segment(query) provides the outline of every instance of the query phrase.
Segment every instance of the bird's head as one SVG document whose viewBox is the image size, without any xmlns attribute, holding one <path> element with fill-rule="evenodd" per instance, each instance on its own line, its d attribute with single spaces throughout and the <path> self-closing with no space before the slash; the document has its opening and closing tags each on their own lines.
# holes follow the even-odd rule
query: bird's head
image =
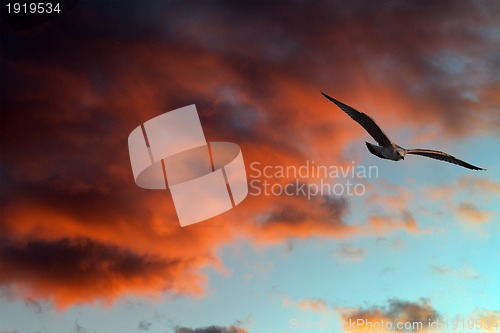
<svg viewBox="0 0 500 333">
<path fill-rule="evenodd" d="M 406 154 L 406 149 L 403 148 L 398 146 L 396 149 L 396 151 L 399 156 L 403 161 Z"/>
</svg>

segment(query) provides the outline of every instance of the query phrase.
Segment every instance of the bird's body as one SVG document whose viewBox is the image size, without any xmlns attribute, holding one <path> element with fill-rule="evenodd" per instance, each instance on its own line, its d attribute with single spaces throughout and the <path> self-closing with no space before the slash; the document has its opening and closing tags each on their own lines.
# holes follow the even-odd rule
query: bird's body
<svg viewBox="0 0 500 333">
<path fill-rule="evenodd" d="M 386 146 L 382 146 L 374 145 L 370 143 L 366 142 L 366 145 L 369 151 L 373 154 L 381 158 L 396 161 L 400 161 L 398 160 L 404 159 L 404 155 L 399 154 L 397 150 L 398 146 L 396 145 Z"/>
<path fill-rule="evenodd" d="M 323 93 L 322 93 L 325 97 L 334 103 L 354 120 L 360 124 L 380 145 L 374 145 L 370 143 L 366 142 L 366 146 L 371 153 L 381 158 L 395 161 L 404 160 L 405 155 L 410 154 L 424 156 L 440 160 L 459 165 L 472 170 L 486 170 L 473 165 L 472 165 L 453 156 L 443 152 L 435 150 L 423 149 L 406 149 L 399 146 L 392 142 L 380 127 L 376 123 L 373 118 Z"/>
</svg>

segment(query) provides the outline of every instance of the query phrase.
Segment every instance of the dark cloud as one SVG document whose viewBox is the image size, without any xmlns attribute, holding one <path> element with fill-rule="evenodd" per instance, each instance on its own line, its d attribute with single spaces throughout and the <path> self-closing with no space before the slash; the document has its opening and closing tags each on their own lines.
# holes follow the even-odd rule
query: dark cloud
<svg viewBox="0 0 500 333">
<path fill-rule="evenodd" d="M 262 240 L 276 242 L 286 241 L 293 249 L 293 243 L 290 243 L 290 239 L 309 237 L 314 235 L 318 235 L 340 237 L 357 231 L 357 228 L 344 223 L 344 217 L 348 210 L 348 202 L 344 197 L 314 196 L 289 196 L 284 195 L 280 196 L 273 196 L 273 203 L 257 216 L 256 224 L 258 227 L 252 230 L 259 236 L 254 239 L 258 242 Z"/>
<path fill-rule="evenodd" d="M 32 299 L 25 299 L 24 302 L 25 306 L 35 311 L 35 312 L 40 314 L 49 310 L 50 308 L 49 304 L 48 304 L 45 302 Z"/>
<path fill-rule="evenodd" d="M 48 268 L 43 271 L 55 278 L 74 280 L 77 285 L 88 279 L 89 283 L 97 275 L 107 272 L 124 277 L 139 276 L 142 269 L 155 269 L 165 264 L 160 260 L 153 258 L 142 257 L 133 253 L 103 244 L 96 243 L 86 239 L 70 240 L 59 240 L 55 242 L 37 242 L 31 241 L 22 245 L 13 245 L 3 238 L 1 245 L 2 265 L 5 265 L 5 271 L 32 270 L 33 272 L 40 271 L 40 267 Z"/>
<path fill-rule="evenodd" d="M 362 259 L 366 256 L 366 250 L 361 248 L 356 247 L 350 244 L 343 243 L 339 248 L 332 252 L 332 254 L 341 260 L 358 261 Z"/>
<path fill-rule="evenodd" d="M 0 256 L 2 273 L 0 281 L 3 285 L 15 281 L 16 285 L 23 287 L 31 286 L 32 298 L 41 297 L 47 297 L 47 292 L 53 297 L 58 304 L 63 306 L 76 300 L 87 301 L 99 297 L 110 300 L 125 290 L 141 289 L 148 283 L 153 283 L 152 278 L 160 282 L 160 288 L 173 289 L 174 277 L 184 264 L 178 260 L 166 261 L 166 259 L 135 253 L 129 250 L 101 243 L 87 239 L 64 239 L 51 242 L 47 241 L 28 241 L 22 244 L 3 239 L 0 243 L 1 247 Z M 29 304 L 36 304 L 31 300 Z"/>
<path fill-rule="evenodd" d="M 397 323 L 410 323 L 414 327 L 409 331 L 427 331 L 429 322 L 434 322 L 441 317 L 438 312 L 432 306 L 429 300 L 423 298 L 415 302 L 393 299 L 389 299 L 387 306 L 374 306 L 363 309 L 361 308 L 354 310 L 342 310 L 341 313 L 342 318 L 345 322 L 349 322 L 349 320 L 355 321 L 358 319 L 363 319 L 370 322 L 377 322 L 383 320 L 391 323 L 394 325 Z M 358 327 L 358 329 L 362 331 L 366 327 Z"/>
<path fill-rule="evenodd" d="M 276 223 L 284 223 L 290 225 L 299 224 L 305 220 L 310 219 L 313 215 L 315 220 L 322 223 L 341 224 L 344 216 L 348 211 L 348 201 L 343 197 L 334 197 L 317 195 L 307 198 L 307 186 L 305 186 L 306 195 L 290 196 L 287 200 L 283 200 L 282 204 L 277 204 L 263 221 L 265 225 Z M 297 193 L 297 188 L 290 188 L 290 193 Z"/>
<path fill-rule="evenodd" d="M 423 299 L 417 302 L 410 302 L 393 299 L 389 300 L 389 304 L 387 313 L 388 317 L 393 318 L 406 318 L 410 322 L 416 322 L 427 323 L 430 321 L 435 321 L 439 316 L 438 312 L 432 307 L 429 300 Z"/>
<path fill-rule="evenodd" d="M 234 326 L 225 327 L 219 326 L 210 326 L 210 327 L 191 329 L 193 328 L 180 327 L 176 327 L 174 332 L 177 333 L 248 333 L 248 331 L 242 328 L 241 328 Z"/>
<path fill-rule="evenodd" d="M 80 325 L 78 320 L 75 321 L 74 333 L 90 333 L 95 332 L 94 330 L 87 328 L 81 325 Z"/>
<path fill-rule="evenodd" d="M 141 320 L 138 325 L 138 329 L 141 331 L 149 331 L 149 330 L 152 325 L 153 324 L 149 322 L 144 320 Z"/>
</svg>

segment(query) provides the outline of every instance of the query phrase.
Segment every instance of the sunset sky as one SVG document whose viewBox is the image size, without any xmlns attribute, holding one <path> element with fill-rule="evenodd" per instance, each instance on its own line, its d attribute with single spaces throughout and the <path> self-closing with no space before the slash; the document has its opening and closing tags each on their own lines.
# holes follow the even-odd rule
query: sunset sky
<svg viewBox="0 0 500 333">
<path fill-rule="evenodd" d="M 476 332 L 500 332 L 500 1 L 462 1 L 314 1 L 230 2 L 166 1 L 80 1 L 66 13 L 50 21 L 20 29 L 3 15 L 1 25 L 0 118 L 0 333 L 130 332 L 179 333 L 360 333 L 364 328 L 345 325 L 349 320 L 439 322 L 438 332 L 459 332 L 450 328 L 454 319 L 472 320 L 481 327 Z M 259 172 L 265 167 L 298 167 L 312 163 L 339 169 L 372 167 L 378 172 L 365 177 L 340 176 L 323 179 L 329 185 L 353 183 L 363 189 L 362 195 L 257 195 L 254 189 L 240 205 L 221 215 L 187 227 L 180 227 L 170 192 L 141 189 L 134 183 L 126 141 L 133 128 L 158 115 L 193 103 L 197 107 L 206 140 L 237 143 L 241 148 L 249 182 L 312 187 L 320 180 L 310 177 L 266 177 Z M 322 95 L 321 91 L 372 116 L 393 141 L 406 148 L 439 149 L 487 170 L 478 172 L 424 157 L 410 156 L 399 162 L 379 159 L 368 152 L 364 141 L 376 143 L 362 128 Z M 498 328 L 485 325 L 498 322 Z"/>
</svg>

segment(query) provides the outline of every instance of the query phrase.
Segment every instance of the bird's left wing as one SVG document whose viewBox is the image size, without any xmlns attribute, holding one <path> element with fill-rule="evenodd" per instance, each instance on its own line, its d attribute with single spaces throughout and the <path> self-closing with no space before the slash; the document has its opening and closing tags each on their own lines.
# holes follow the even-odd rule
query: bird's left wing
<svg viewBox="0 0 500 333">
<path fill-rule="evenodd" d="M 322 92 L 323 96 L 330 100 L 346 113 L 354 120 L 360 124 L 381 146 L 387 147 L 392 145 L 391 141 L 380 127 L 376 123 L 373 118 L 364 113 L 357 110 L 333 98 Z"/>
<path fill-rule="evenodd" d="M 406 154 L 411 154 L 423 156 L 435 159 L 444 161 L 462 166 L 469 169 L 476 170 L 485 170 L 485 169 L 472 165 L 466 162 L 446 153 L 440 151 L 423 149 L 410 149 L 406 150 Z"/>
</svg>

